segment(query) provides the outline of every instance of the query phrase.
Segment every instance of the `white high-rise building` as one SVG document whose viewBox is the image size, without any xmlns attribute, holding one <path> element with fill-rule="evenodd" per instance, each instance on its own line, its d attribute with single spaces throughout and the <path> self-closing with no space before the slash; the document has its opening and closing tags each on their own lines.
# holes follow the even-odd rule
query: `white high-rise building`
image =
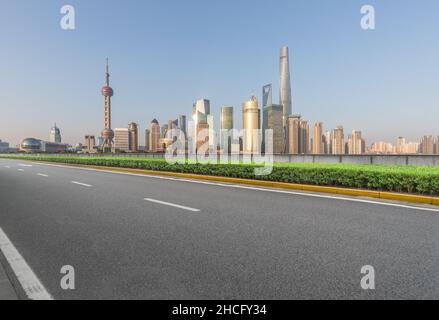
<svg viewBox="0 0 439 320">
<path fill-rule="evenodd" d="M 56 122 L 54 126 L 54 127 L 51 128 L 49 141 L 53 143 L 56 143 L 60 144 L 62 140 L 61 137 L 60 129 L 56 126 Z"/>
<path fill-rule="evenodd" d="M 208 128 L 209 136 L 214 129 L 213 126 L 213 117 L 209 117 L 210 115 L 210 101 L 206 99 L 200 99 L 193 104 L 192 114 L 193 126 L 193 147 L 196 147 L 199 141 L 205 141 L 204 137 L 199 137 L 198 132 L 199 128 L 203 128 L 208 127 L 209 124 L 212 125 L 212 128 Z M 212 143 L 209 138 L 209 147 Z"/>
</svg>

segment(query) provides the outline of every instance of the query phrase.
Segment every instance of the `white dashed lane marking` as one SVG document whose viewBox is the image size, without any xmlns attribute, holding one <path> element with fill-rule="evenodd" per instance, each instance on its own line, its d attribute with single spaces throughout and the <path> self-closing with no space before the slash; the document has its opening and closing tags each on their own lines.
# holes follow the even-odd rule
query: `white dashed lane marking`
<svg viewBox="0 0 439 320">
<path fill-rule="evenodd" d="M 71 183 L 77 185 L 85 187 L 91 187 L 93 186 L 88 184 L 75 181 L 71 181 Z"/>
<path fill-rule="evenodd" d="M 189 211 L 196 212 L 200 212 L 200 210 L 198 209 L 193 208 L 180 205 L 162 201 L 149 198 L 146 198 L 143 200 L 155 203 L 160 204 L 177 208 Z"/>
</svg>

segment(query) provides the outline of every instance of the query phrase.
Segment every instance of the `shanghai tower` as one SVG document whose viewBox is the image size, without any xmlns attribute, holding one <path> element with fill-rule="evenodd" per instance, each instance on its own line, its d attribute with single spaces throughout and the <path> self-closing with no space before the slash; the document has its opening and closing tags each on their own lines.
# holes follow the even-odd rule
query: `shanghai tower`
<svg viewBox="0 0 439 320">
<path fill-rule="evenodd" d="M 104 97 L 104 128 L 101 135 L 103 140 L 102 149 L 103 152 L 111 152 L 113 144 L 114 133 L 111 127 L 111 97 L 113 96 L 114 92 L 110 85 L 110 76 L 109 71 L 108 60 L 107 58 L 106 71 L 106 82 L 104 86 L 101 91 L 101 92 Z"/>
<path fill-rule="evenodd" d="M 279 83 L 280 92 L 279 96 L 280 102 L 279 104 L 283 107 L 283 118 L 284 126 L 286 126 L 288 116 L 292 115 L 292 101 L 291 84 L 289 62 L 289 51 L 288 47 L 284 47 L 280 49 L 280 79 L 279 77 L 280 85 Z"/>
</svg>

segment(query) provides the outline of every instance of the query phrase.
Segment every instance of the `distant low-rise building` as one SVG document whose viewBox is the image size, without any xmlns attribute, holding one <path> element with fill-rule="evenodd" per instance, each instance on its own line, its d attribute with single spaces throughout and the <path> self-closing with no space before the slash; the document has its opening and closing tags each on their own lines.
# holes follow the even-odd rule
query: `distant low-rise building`
<svg viewBox="0 0 439 320">
<path fill-rule="evenodd" d="M 9 152 L 9 143 L 5 142 L 4 143 L 1 139 L 0 142 L 0 152 Z"/>
<path fill-rule="evenodd" d="M 94 135 L 86 135 L 85 137 L 84 152 L 93 153 L 96 151 L 96 140 Z"/>
<path fill-rule="evenodd" d="M 68 146 L 67 144 L 63 144 L 55 143 L 48 141 L 43 141 L 38 139 L 32 138 L 25 138 L 20 144 L 20 151 L 26 152 L 29 153 L 37 153 L 41 152 L 46 153 L 60 153 L 67 152 L 68 150 Z"/>
</svg>

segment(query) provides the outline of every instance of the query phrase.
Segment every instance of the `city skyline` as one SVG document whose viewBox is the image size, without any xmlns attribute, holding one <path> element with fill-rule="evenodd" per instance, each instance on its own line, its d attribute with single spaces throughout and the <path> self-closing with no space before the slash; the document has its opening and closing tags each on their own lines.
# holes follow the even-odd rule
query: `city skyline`
<svg viewBox="0 0 439 320">
<path fill-rule="evenodd" d="M 110 4 L 102 9 L 99 3 L 78 5 L 78 28 L 70 33 L 59 29 L 59 6 L 55 3 L 27 4 L 26 8 L 41 18 L 52 12 L 38 28 L 33 28 L 23 16 L 23 4 L 11 4 L 9 15 L 0 21 L 9 25 L 1 30 L 12 30 L 4 37 L 14 39 L 0 55 L 0 84 L 3 89 L 0 113 L 0 138 L 14 146 L 27 137 L 49 138 L 47 130 L 55 121 L 63 131 L 63 140 L 73 145 L 83 141 L 84 132 L 98 136 L 101 125 L 102 102 L 95 89 L 102 85 L 102 63 L 107 55 L 112 61 L 113 84 L 117 89 L 113 114 L 115 128 L 136 120 L 142 132 L 155 117 L 163 123 L 179 114 L 190 115 L 188 110 L 195 99 L 205 97 L 212 101 L 212 113 L 218 120 L 220 107 L 224 105 L 240 106 L 252 92 L 260 92 L 259 88 L 268 83 L 278 83 L 278 48 L 288 44 L 290 51 L 290 63 L 293 82 L 294 112 L 304 114 L 310 125 L 323 120 L 325 131 L 343 123 L 346 133 L 360 129 L 368 142 L 379 141 L 394 142 L 399 135 L 417 142 L 424 135 L 437 135 L 435 123 L 438 115 L 436 86 L 439 68 L 434 58 L 439 50 L 434 40 L 437 36 L 436 22 L 430 14 L 439 4 L 430 0 L 409 10 L 399 2 L 391 1 L 375 5 L 379 18 L 376 31 L 367 32 L 358 27 L 360 2 L 354 1 L 340 5 L 318 4 L 324 14 L 311 5 L 281 1 L 263 8 L 273 15 L 281 8 L 287 9 L 291 18 L 277 26 L 270 27 L 255 24 L 251 30 L 238 21 L 232 27 L 241 37 L 231 37 L 231 27 L 210 26 L 208 30 L 218 35 L 218 41 L 210 44 L 207 33 L 183 22 L 198 12 L 205 11 L 215 16 L 225 15 L 230 6 L 236 10 L 233 16 L 249 11 L 256 16 L 262 15 L 262 10 L 248 3 L 203 4 L 192 0 L 186 5 L 194 11 L 184 10 L 174 20 L 190 30 L 184 41 L 173 35 L 174 29 L 147 29 L 143 21 L 138 29 L 122 26 L 115 13 L 121 4 Z M 114 26 L 105 26 L 109 33 L 117 35 L 111 47 L 104 39 L 97 40 L 104 30 L 96 25 L 102 20 L 102 10 L 117 22 Z M 23 96 L 15 93 L 22 86 L 24 75 L 37 75 L 38 81 Z M 264 34 L 274 34 L 262 47 L 252 42 L 263 28 Z M 157 9 L 157 18 L 170 13 L 169 9 L 181 4 L 169 3 Z M 415 20 L 406 26 L 406 19 L 412 9 L 423 16 L 423 21 Z M 130 18 L 140 16 L 125 6 L 120 10 Z M 138 53 L 128 53 L 119 46 L 138 46 Z M 235 111 L 234 120 L 237 127 L 242 127 L 241 114 Z M 402 28 L 406 35 L 405 43 L 395 37 Z M 167 72 L 173 70 L 175 77 L 163 77 L 163 67 Z M 138 44 L 138 39 L 151 39 L 148 44 Z M 166 35 L 167 43 L 157 38 L 162 33 Z M 138 93 L 147 91 L 146 99 L 139 98 Z M 172 98 L 165 94 L 164 90 L 173 90 Z M 415 52 L 422 59 L 409 59 Z M 273 100 L 278 101 L 277 90 L 274 89 Z M 384 43 L 390 38 L 392 42 L 391 48 Z M 310 35 L 314 39 L 312 45 L 307 39 Z M 78 48 L 90 43 L 86 50 Z M 303 26 L 294 32 L 295 25 Z M 408 41 L 414 45 L 406 47 Z M 156 47 L 152 54 L 151 45 Z"/>
<path fill-rule="evenodd" d="M 155 118 L 150 125 L 150 129 L 145 129 L 145 142 L 142 147 L 139 143 L 139 125 L 134 122 L 129 122 L 128 127 L 111 129 L 111 99 L 115 93 L 110 84 L 109 62 L 107 57 L 105 71 L 105 83 L 101 90 L 104 101 L 104 128 L 97 140 L 94 135 L 87 134 L 84 138 L 85 144 L 79 143 L 74 146 L 62 143 L 61 131 L 56 124 L 51 128 L 48 142 L 43 139 L 25 138 L 16 148 L 22 151 L 62 152 L 113 153 L 163 152 L 178 139 L 185 139 L 186 151 L 198 154 L 201 147 L 208 153 L 215 151 L 230 153 L 239 152 L 243 154 L 267 153 L 276 154 L 331 154 L 338 155 L 347 154 L 351 155 L 374 154 L 421 154 L 430 155 L 439 154 L 439 136 L 425 135 L 417 142 L 409 142 L 403 137 L 398 137 L 395 146 L 391 143 L 375 140 L 368 148 L 360 130 L 354 130 L 346 136 L 342 124 L 323 134 L 323 122 L 315 122 L 311 132 L 309 122 L 297 114 L 292 114 L 292 96 L 289 60 L 289 47 L 280 47 L 279 82 L 279 104 L 273 104 L 272 92 L 274 86 L 270 84 L 262 86 L 262 104 L 260 109 L 257 97 L 253 95 L 242 104 L 242 132 L 239 136 L 241 146 L 239 151 L 232 151 L 231 138 L 239 138 L 231 131 L 238 128 L 233 126 L 234 106 L 221 106 L 219 129 L 211 112 L 211 101 L 205 98 L 194 101 L 192 108 L 192 120 L 188 122 L 186 115 L 179 115 L 177 120 L 170 120 L 161 126 Z M 185 135 L 172 136 L 170 130 L 179 128 Z M 2 142 L 2 151 L 11 151 L 8 142 Z M 159 134 L 153 134 L 155 123 Z M 228 146 L 223 143 L 227 140 Z"/>
</svg>

